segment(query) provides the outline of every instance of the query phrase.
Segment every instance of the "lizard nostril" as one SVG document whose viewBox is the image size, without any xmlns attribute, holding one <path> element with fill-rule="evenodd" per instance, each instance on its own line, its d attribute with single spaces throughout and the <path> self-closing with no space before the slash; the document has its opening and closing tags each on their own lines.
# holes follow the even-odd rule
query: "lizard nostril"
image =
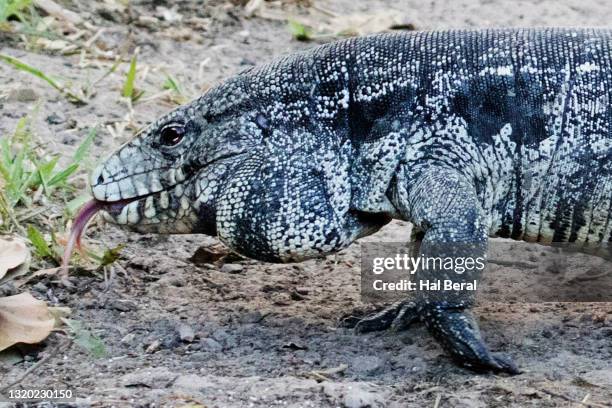
<svg viewBox="0 0 612 408">
<path fill-rule="evenodd" d="M 100 174 L 97 179 L 97 184 L 103 184 L 104 182 L 104 176 L 103 178 L 102 174 Z"/>
</svg>

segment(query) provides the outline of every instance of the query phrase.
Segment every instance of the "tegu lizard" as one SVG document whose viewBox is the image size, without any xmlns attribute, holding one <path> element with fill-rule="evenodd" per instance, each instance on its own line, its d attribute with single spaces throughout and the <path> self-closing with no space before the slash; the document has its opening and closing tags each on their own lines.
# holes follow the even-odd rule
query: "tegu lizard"
<svg viewBox="0 0 612 408">
<path fill-rule="evenodd" d="M 422 254 L 434 256 L 439 243 L 470 244 L 477 252 L 486 253 L 488 237 L 496 236 L 541 243 L 573 242 L 602 248 L 612 240 L 612 30 L 551 28 L 470 30 L 384 34 L 342 40 L 290 55 L 232 76 L 197 99 L 159 118 L 92 172 L 91 185 L 95 200 L 81 212 L 72 241 L 76 241 L 87 219 L 100 209 L 105 219 L 136 231 L 160 233 L 202 233 L 212 235 L 240 254 L 267 262 L 295 262 L 340 251 L 358 238 L 375 232 L 392 219 L 409 220 L 416 228 Z M 415 300 L 400 302 L 358 323 L 357 328 L 364 331 L 406 326 L 414 320 L 421 320 L 456 361 L 473 369 L 518 374 L 517 366 L 507 357 L 488 351 L 470 309 L 472 298 L 424 293 Z"/>
</svg>

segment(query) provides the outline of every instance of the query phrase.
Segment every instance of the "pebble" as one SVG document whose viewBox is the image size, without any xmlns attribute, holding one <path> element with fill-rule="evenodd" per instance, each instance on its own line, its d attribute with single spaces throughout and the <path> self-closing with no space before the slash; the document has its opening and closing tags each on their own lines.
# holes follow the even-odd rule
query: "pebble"
<svg viewBox="0 0 612 408">
<path fill-rule="evenodd" d="M 546 328 L 541 331 L 541 335 L 546 338 L 552 338 L 554 335 L 553 331 L 550 329 Z"/>
<path fill-rule="evenodd" d="M 606 323 L 606 315 L 602 312 L 595 312 L 594 314 L 593 312 L 592 319 L 593 323 Z"/>
<path fill-rule="evenodd" d="M 243 270 L 243 266 L 238 264 L 225 264 L 221 267 L 220 271 L 225 273 L 236 274 L 241 273 Z"/>
<path fill-rule="evenodd" d="M 337 403 L 336 405 L 340 405 L 346 408 L 370 408 L 386 406 L 385 400 L 387 399 L 385 392 L 370 384 L 358 382 L 339 383 L 329 382 L 323 382 L 323 391 L 329 398 Z"/>
<path fill-rule="evenodd" d="M 181 276 L 168 276 L 167 279 L 166 279 L 169 284 L 176 287 L 183 287 L 185 282 L 184 283 L 184 278 Z"/>
<path fill-rule="evenodd" d="M 133 302 L 132 301 L 118 300 L 114 300 L 109 304 L 110 308 L 123 312 L 125 312 L 132 311 L 137 309 L 137 305 Z"/>
<path fill-rule="evenodd" d="M 145 353 L 150 354 L 151 354 L 159 350 L 161 344 L 159 340 L 155 340 L 145 349 Z"/>
<path fill-rule="evenodd" d="M 407 334 L 400 337 L 400 341 L 406 345 L 412 345 L 415 343 L 412 335 L 411 334 Z"/>
<path fill-rule="evenodd" d="M 150 389 L 153 388 L 165 388 L 171 385 L 174 380 L 177 376 L 176 374 L 163 367 L 156 367 L 154 368 L 148 368 L 142 369 L 126 374 L 121 377 L 120 382 L 123 386 L 129 387 L 144 386 Z"/>
<path fill-rule="evenodd" d="M 32 286 L 32 289 L 42 294 L 44 294 L 46 293 L 48 289 L 46 285 L 44 283 L 40 282 L 39 282 Z"/>
<path fill-rule="evenodd" d="M 48 115 L 46 119 L 47 123 L 54 125 L 58 125 L 63 123 L 66 121 L 64 117 L 56 113 L 50 113 L 52 114 Z"/>
<path fill-rule="evenodd" d="M 29 102 L 36 101 L 39 97 L 37 93 L 31 88 L 17 88 L 19 89 L 14 89 L 9 92 L 8 96 L 8 100 L 10 101 L 25 102 Z"/>
<path fill-rule="evenodd" d="M 220 343 L 215 340 L 211 338 L 206 338 L 201 341 L 202 346 L 205 350 L 214 351 L 220 351 L 224 348 L 223 347 Z"/>
<path fill-rule="evenodd" d="M 237 345 L 237 340 L 235 336 L 227 333 L 226 331 L 222 329 L 217 329 L 219 330 L 215 330 L 212 334 L 212 338 L 213 338 L 221 344 L 225 346 L 226 347 L 233 347 Z"/>
<path fill-rule="evenodd" d="M 184 324 L 180 324 L 178 328 L 178 334 L 181 341 L 190 343 L 194 341 L 195 337 L 195 333 L 192 327 L 188 325 Z"/>
<path fill-rule="evenodd" d="M 244 314 L 239 317 L 239 322 L 243 324 L 256 323 L 260 322 L 263 318 L 261 312 L 257 311 L 251 311 Z"/>
<path fill-rule="evenodd" d="M 350 365 L 355 372 L 359 374 L 366 375 L 371 375 L 375 374 L 381 370 L 384 365 L 384 361 L 380 357 L 374 356 L 359 356 L 353 360 L 352 364 Z"/>
<path fill-rule="evenodd" d="M 208 247 L 201 247 L 196 250 L 196 252 L 188 259 L 192 262 L 198 265 L 206 264 L 210 264 L 217 261 L 228 253 L 223 251 Z"/>
<path fill-rule="evenodd" d="M 136 337 L 136 334 L 134 333 L 130 333 L 126 335 L 119 341 L 123 344 L 124 344 L 128 345 L 133 343 Z"/>
<path fill-rule="evenodd" d="M 177 333 L 172 333 L 174 334 L 166 336 L 162 339 L 161 346 L 162 348 L 167 349 L 173 349 L 181 345 L 181 340 Z"/>
</svg>

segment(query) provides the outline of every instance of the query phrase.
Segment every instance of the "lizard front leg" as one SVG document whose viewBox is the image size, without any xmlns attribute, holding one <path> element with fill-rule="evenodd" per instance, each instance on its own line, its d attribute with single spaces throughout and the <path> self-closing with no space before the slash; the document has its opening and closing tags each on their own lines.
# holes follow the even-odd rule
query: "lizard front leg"
<svg viewBox="0 0 612 408">
<path fill-rule="evenodd" d="M 486 216 L 478 201 L 475 189 L 463 176 L 453 171 L 429 167 L 416 176 L 407 177 L 408 169 L 404 168 L 400 170 L 397 183 L 392 193 L 392 201 L 404 217 L 412 222 L 424 233 L 418 252 L 425 258 L 440 259 L 469 257 L 486 259 L 488 225 Z M 482 338 L 477 323 L 469 309 L 473 305 L 475 293 L 464 290 L 445 291 L 441 290 L 429 291 L 416 291 L 416 298 L 397 303 L 373 316 L 368 317 L 357 324 L 356 329 L 362 332 L 389 328 L 402 329 L 415 320 L 421 320 L 436 339 L 457 363 L 472 369 L 516 374 L 520 372 L 513 362 L 502 355 L 491 353 Z M 472 274 L 468 277 L 442 268 L 421 268 L 417 273 L 420 280 L 450 280 L 457 283 L 476 277 Z"/>
</svg>

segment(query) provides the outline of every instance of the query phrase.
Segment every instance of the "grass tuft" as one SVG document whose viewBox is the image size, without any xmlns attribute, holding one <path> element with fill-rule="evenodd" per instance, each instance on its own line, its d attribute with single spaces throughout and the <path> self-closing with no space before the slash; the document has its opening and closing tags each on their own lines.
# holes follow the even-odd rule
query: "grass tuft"
<svg viewBox="0 0 612 408">
<path fill-rule="evenodd" d="M 303 24 L 295 20 L 290 19 L 288 22 L 288 28 L 290 32 L 295 39 L 299 41 L 310 41 L 313 39 L 312 30 Z"/>
<path fill-rule="evenodd" d="M 13 134 L 0 140 L 0 205 L 0 231 L 8 232 L 15 229 L 24 232 L 20 224 L 20 218 L 25 219 L 36 197 L 41 196 L 48 198 L 56 191 L 72 193 L 74 189 L 69 182 L 72 176 L 83 166 L 96 134 L 96 129 L 92 128 L 81 144 L 77 148 L 71 161 L 64 167 L 59 166 L 59 156 L 47 157 L 34 140 L 27 117 L 23 117 L 19 121 Z"/>
<path fill-rule="evenodd" d="M 29 8 L 31 4 L 31 0 L 0 0 L 0 23 L 4 23 L 11 17 L 16 17 L 20 20 L 23 20 L 22 12 Z"/>
<path fill-rule="evenodd" d="M 165 80 L 162 86 L 166 91 L 171 91 L 170 100 L 173 103 L 180 105 L 185 103 L 189 100 L 185 93 L 183 88 L 178 80 L 174 77 L 172 75 L 166 74 Z"/>
</svg>

